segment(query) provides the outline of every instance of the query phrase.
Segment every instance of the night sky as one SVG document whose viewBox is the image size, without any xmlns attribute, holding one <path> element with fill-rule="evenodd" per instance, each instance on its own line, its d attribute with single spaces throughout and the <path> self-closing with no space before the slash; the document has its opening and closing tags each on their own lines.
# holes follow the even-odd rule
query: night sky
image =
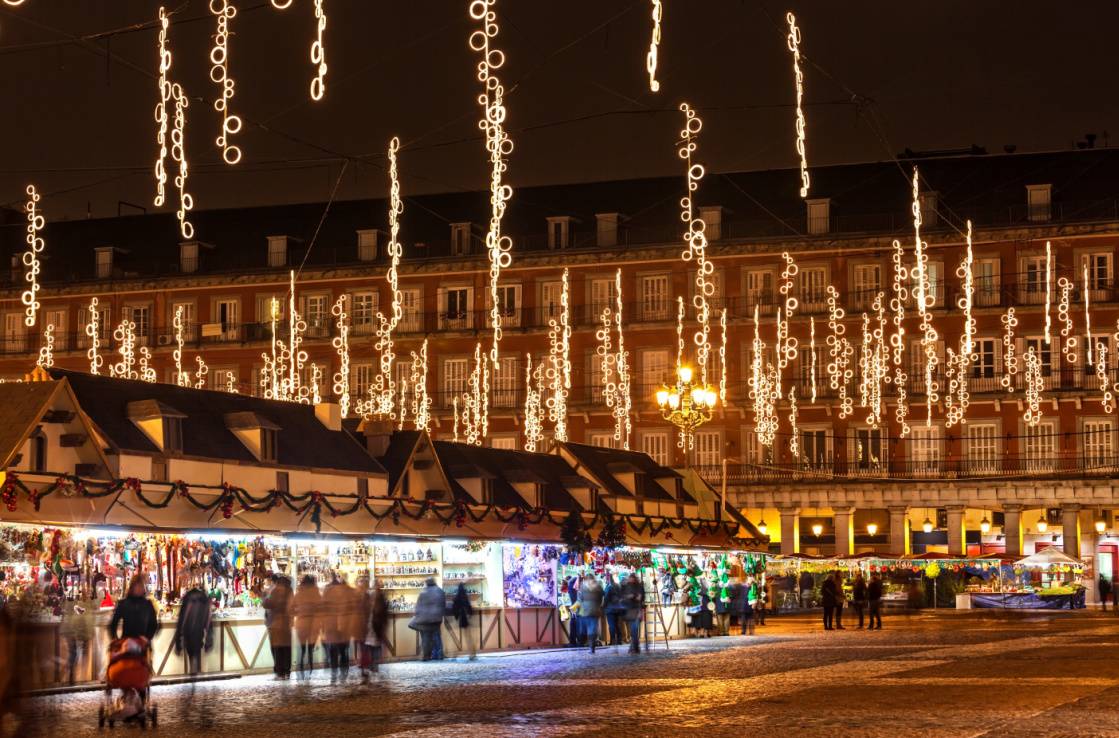
<svg viewBox="0 0 1119 738">
<path fill-rule="evenodd" d="M 993 153 L 1012 143 L 1021 151 L 1067 148 L 1088 132 L 1118 134 L 1113 35 L 1119 19 L 1119 3 L 981 2 L 805 1 L 786 7 L 753 0 L 665 0 L 659 95 L 649 92 L 643 61 L 650 34 L 649 0 L 499 0 L 500 46 L 506 50 L 507 127 L 516 145 L 507 177 L 514 186 L 682 173 L 673 146 L 680 123 L 679 102 L 689 100 L 705 120 L 698 158 L 715 171 L 794 166 L 791 62 L 781 27 L 785 10 L 795 10 L 804 37 L 809 165 L 885 159 L 905 148 L 933 149 L 983 145 Z M 314 20 L 312 0 L 297 0 L 282 13 L 263 0 L 239 0 L 230 47 L 231 73 L 238 85 L 232 108 L 245 119 L 243 163 L 233 169 L 220 163 L 208 54 L 214 24 L 204 0 L 176 4 L 170 39 L 174 60 L 171 74 L 192 97 L 187 127 L 192 192 L 198 209 L 327 200 L 346 159 L 350 158 L 336 196 L 345 199 L 384 195 L 383 150 L 392 134 L 404 141 L 400 162 L 404 194 L 484 188 L 488 174 L 477 127 L 475 58 L 465 43 L 471 27 L 465 0 L 326 0 L 327 93 L 322 103 L 308 100 Z M 28 0 L 18 9 L 0 5 L 0 83 L 5 91 L 0 122 L 0 202 L 20 206 L 27 182 L 38 184 L 48 218 L 116 215 L 120 200 L 152 209 L 157 4 L 146 0 Z M 146 23 L 147 27 L 86 42 L 67 42 L 74 38 Z M 852 92 L 874 102 L 855 108 Z"/>
</svg>

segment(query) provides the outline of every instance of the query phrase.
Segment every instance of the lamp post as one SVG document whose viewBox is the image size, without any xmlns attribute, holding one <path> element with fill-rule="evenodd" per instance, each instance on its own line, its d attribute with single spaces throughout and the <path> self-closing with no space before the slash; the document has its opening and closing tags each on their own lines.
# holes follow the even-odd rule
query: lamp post
<svg viewBox="0 0 1119 738">
<path fill-rule="evenodd" d="M 712 419 L 713 411 L 718 399 L 718 393 L 713 387 L 696 381 L 692 368 L 687 366 L 677 366 L 674 386 L 664 385 L 656 392 L 656 401 L 664 418 L 679 428 L 682 435 L 682 446 L 685 452 L 685 465 L 690 466 L 689 451 L 694 448 L 694 434 L 697 429 Z"/>
</svg>

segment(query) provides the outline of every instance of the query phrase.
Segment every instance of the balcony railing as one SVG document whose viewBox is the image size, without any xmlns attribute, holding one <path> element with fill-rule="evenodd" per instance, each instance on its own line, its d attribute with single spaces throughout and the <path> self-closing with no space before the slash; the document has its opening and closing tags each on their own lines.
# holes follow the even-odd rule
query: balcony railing
<svg viewBox="0 0 1119 738">
<path fill-rule="evenodd" d="M 837 461 L 817 463 L 766 464 L 727 464 L 727 484 L 742 485 L 765 484 L 788 482 L 856 482 L 879 481 L 986 479 L 1032 477 L 1119 478 L 1119 455 L 1091 457 L 1069 457 L 1035 458 L 1002 456 L 980 460 L 959 459 L 937 460 L 904 459 L 879 462 Z M 703 478 L 712 483 L 722 483 L 722 466 L 700 466 L 695 468 Z"/>
</svg>

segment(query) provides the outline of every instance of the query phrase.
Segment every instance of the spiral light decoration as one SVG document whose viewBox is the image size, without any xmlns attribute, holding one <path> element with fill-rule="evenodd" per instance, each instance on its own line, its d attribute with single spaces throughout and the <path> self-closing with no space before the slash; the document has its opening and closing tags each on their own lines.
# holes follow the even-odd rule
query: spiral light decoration
<svg viewBox="0 0 1119 738">
<path fill-rule="evenodd" d="M 44 239 L 38 234 L 45 226 L 45 218 L 38 212 L 37 207 L 40 197 L 34 185 L 29 185 L 26 189 L 28 197 L 26 209 L 28 223 L 26 239 L 27 249 L 22 256 L 22 263 L 25 269 L 24 278 L 29 287 L 22 293 L 21 300 L 25 308 L 24 324 L 28 327 L 34 327 L 40 307 L 38 295 L 40 289 L 39 276 L 41 271 L 40 256 L 45 247 Z"/>
<path fill-rule="evenodd" d="M 536 452 L 544 439 L 544 426 L 545 410 L 543 402 L 544 388 L 544 363 L 534 364 L 531 353 L 526 353 L 524 421 L 525 450 L 529 452 Z"/>
<path fill-rule="evenodd" d="M 182 363 L 184 343 L 184 305 L 177 305 L 173 317 L 173 326 L 175 345 L 172 355 L 175 366 L 175 375 L 176 385 L 181 387 L 186 386 L 191 386 L 191 381 L 189 377 L 189 373 L 183 371 Z"/>
<path fill-rule="evenodd" d="M 1058 311 L 1058 320 L 1061 325 L 1060 333 L 1062 337 L 1061 352 L 1065 361 L 1074 365 L 1077 361 L 1076 351 L 1078 340 L 1074 331 L 1073 321 L 1071 317 L 1071 295 L 1073 288 L 1073 283 L 1067 277 L 1060 277 L 1057 283 L 1059 294 Z"/>
<path fill-rule="evenodd" d="M 899 427 L 900 436 L 905 437 L 910 431 L 908 420 L 909 410 L 907 390 L 908 377 L 904 362 L 905 343 L 905 304 L 909 298 L 909 292 L 906 286 L 909 276 L 909 271 L 904 264 L 904 248 L 899 240 L 893 240 L 893 279 L 890 306 L 893 317 L 893 330 L 890 339 L 894 369 L 893 380 L 896 392 L 895 419 Z"/>
<path fill-rule="evenodd" d="M 546 379 L 550 392 L 546 402 L 549 420 L 554 424 L 554 439 L 562 442 L 568 440 L 567 416 L 567 402 L 571 386 L 570 340 L 572 333 L 570 323 L 570 290 L 568 268 L 563 270 L 561 293 L 561 311 L 558 322 L 554 317 L 549 322 L 549 354 L 546 372 Z"/>
<path fill-rule="evenodd" d="M 235 165 L 242 159 L 242 153 L 239 147 L 231 143 L 230 138 L 240 132 L 242 125 L 241 117 L 230 113 L 230 103 L 235 93 L 235 82 L 229 74 L 228 63 L 229 57 L 228 46 L 230 34 L 230 23 L 237 13 L 236 7 L 228 0 L 210 0 L 209 9 L 216 19 L 216 28 L 209 57 L 211 65 L 210 78 L 220 89 L 220 95 L 214 100 L 213 107 L 222 117 L 221 132 L 215 141 L 216 145 L 222 152 L 223 160 L 230 165 Z"/>
<path fill-rule="evenodd" d="M 140 346 L 138 351 L 139 355 L 139 379 L 144 382 L 151 383 L 157 382 L 158 376 L 156 369 L 151 364 L 152 356 L 151 349 L 146 346 Z"/>
<path fill-rule="evenodd" d="M 912 181 L 912 209 L 915 237 L 915 276 L 916 300 L 922 334 L 921 344 L 925 357 L 924 369 L 926 396 L 926 427 L 931 427 L 932 423 L 933 408 L 939 400 L 939 386 L 936 380 L 936 368 L 938 364 L 937 344 L 938 334 L 932 322 L 930 309 L 935 301 L 935 296 L 931 294 L 928 270 L 928 259 L 925 242 L 922 240 L 920 231 L 922 220 L 919 196 L 919 177 L 918 170 L 915 166 Z"/>
<path fill-rule="evenodd" d="M 652 22 L 652 31 L 649 49 L 646 55 L 646 68 L 649 78 L 649 87 L 652 92 L 659 92 L 660 84 L 656 77 L 658 58 L 658 50 L 661 40 L 661 27 L 663 16 L 663 0 L 651 0 L 652 8 L 651 14 Z"/>
<path fill-rule="evenodd" d="M 412 363 L 411 374 L 411 381 L 413 389 L 412 411 L 413 419 L 413 424 L 416 430 L 425 432 L 430 429 L 432 401 L 427 389 L 428 375 L 428 341 L 425 337 L 419 353 L 411 352 Z"/>
<path fill-rule="evenodd" d="M 1044 379 L 1041 359 L 1034 347 L 1030 346 L 1025 353 L 1024 358 L 1026 386 L 1026 406 L 1023 417 L 1028 427 L 1036 427 L 1042 418 L 1041 401 L 1041 396 L 1044 390 Z"/>
<path fill-rule="evenodd" d="M 310 95 L 312 100 L 318 101 L 323 98 L 325 91 L 325 80 L 327 72 L 326 55 L 324 41 L 324 33 L 327 26 L 327 17 L 324 7 L 324 0 L 314 0 L 316 24 L 316 37 L 311 47 L 310 56 L 311 62 L 316 68 L 316 74 L 310 84 Z"/>
<path fill-rule="evenodd" d="M 90 374 L 98 376 L 104 360 L 100 353 L 100 315 L 98 311 L 98 297 L 92 297 L 88 309 L 88 321 L 85 327 L 86 334 L 90 339 L 90 346 L 86 353 L 90 363 Z"/>
<path fill-rule="evenodd" d="M 168 154 L 169 106 L 172 101 L 172 86 L 168 78 L 173 57 L 167 43 L 169 20 L 164 8 L 160 6 L 158 14 L 160 29 L 158 37 L 159 74 L 157 80 L 159 100 L 155 108 L 155 120 L 157 124 L 157 134 L 156 138 L 158 151 L 155 167 L 156 193 L 154 205 L 161 208 L 166 200 L 166 183 L 168 178 L 166 170 L 166 159 Z"/>
<path fill-rule="evenodd" d="M 178 165 L 178 172 L 174 180 L 179 196 L 179 206 L 176 212 L 182 237 L 189 240 L 194 237 L 194 227 L 187 218 L 189 212 L 193 207 L 193 198 L 187 191 L 187 183 L 189 168 L 186 151 L 186 112 L 189 102 L 180 84 L 174 82 L 171 86 L 175 109 L 174 123 L 171 133 L 171 157 Z"/>
<path fill-rule="evenodd" d="M 351 360 L 349 346 L 349 337 L 350 327 L 346 307 L 347 296 L 343 293 L 333 305 L 331 311 L 336 320 L 337 335 L 332 339 L 332 345 L 338 355 L 339 361 L 339 370 L 333 375 L 333 394 L 338 397 L 342 417 L 348 417 L 351 403 L 350 388 Z"/>
<path fill-rule="evenodd" d="M 617 352 L 616 357 L 617 385 L 616 400 L 614 409 L 615 427 L 615 438 L 624 450 L 629 450 L 632 433 L 632 380 L 629 353 L 625 348 L 623 325 L 622 269 L 618 268 L 615 275 L 615 306 L 614 315 L 617 334 Z"/>
<path fill-rule="evenodd" d="M 789 444 L 789 451 L 794 462 L 800 458 L 800 445 L 798 419 L 799 414 L 798 410 L 796 394 L 796 387 L 794 386 L 789 388 L 788 398 L 789 404 L 790 439 Z"/>
<path fill-rule="evenodd" d="M 789 33 L 787 39 L 787 46 L 792 55 L 796 96 L 796 116 L 795 121 L 796 143 L 796 150 L 800 158 L 800 166 L 801 180 L 800 195 L 803 199 L 807 196 L 810 184 L 806 153 L 806 122 L 803 109 L 804 79 L 800 64 L 801 56 L 799 48 L 801 40 L 800 31 L 796 24 L 796 19 L 794 13 L 790 12 L 785 16 L 789 27 Z"/>
<path fill-rule="evenodd" d="M 1103 342 L 1099 342 L 1096 351 L 1096 359 L 1095 368 L 1097 380 L 1099 381 L 1101 394 L 1101 404 L 1106 413 L 1112 413 L 1115 409 L 1115 405 L 1114 396 L 1107 372 L 1107 358 L 1108 348 Z"/>
<path fill-rule="evenodd" d="M 124 318 L 114 331 L 113 336 L 117 344 L 120 357 L 119 361 L 109 366 L 109 373 L 111 377 L 127 379 L 137 379 L 139 376 L 135 368 L 136 364 L 135 350 L 136 346 L 135 323 Z"/>
<path fill-rule="evenodd" d="M 226 392 L 232 394 L 239 394 L 235 376 L 233 372 L 228 371 L 225 373 L 226 385 Z"/>
<path fill-rule="evenodd" d="M 55 338 L 54 339 L 55 326 L 52 324 L 47 324 L 44 329 L 43 334 L 43 340 L 36 363 L 37 366 L 44 368 L 49 368 L 54 366 L 54 357 L 53 353 Z"/>
<path fill-rule="evenodd" d="M 829 387 L 838 393 L 840 419 L 845 419 L 853 413 L 853 399 L 848 393 L 848 388 L 854 375 L 850 365 L 854 350 L 849 340 L 845 337 L 846 327 L 843 323 L 845 312 L 839 305 L 839 295 L 834 286 L 830 285 L 827 288 L 827 297 L 829 334 L 826 340 L 829 350 L 829 362 L 826 367 L 829 378 Z"/>
<path fill-rule="evenodd" d="M 1019 322 L 1017 318 L 1013 307 L 1009 307 L 1001 319 L 1004 329 L 1003 341 L 1004 353 L 1003 361 L 1004 371 L 1000 384 L 1012 394 L 1014 390 L 1013 379 L 1018 373 L 1018 362 L 1015 345 L 1014 332 Z"/>
<path fill-rule="evenodd" d="M 196 355 L 196 361 L 197 367 L 195 373 L 196 380 L 195 387 L 197 389 L 206 389 L 207 377 L 209 372 L 209 368 L 201 355 Z"/>
<path fill-rule="evenodd" d="M 685 243 L 682 258 L 685 263 L 695 261 L 695 291 L 693 303 L 699 328 L 692 338 L 696 347 L 696 359 L 702 383 L 706 386 L 710 349 L 710 299 L 714 294 L 715 285 L 712 279 L 714 264 L 707 259 L 706 223 L 694 211 L 694 195 L 705 172 L 703 165 L 693 162 L 693 155 L 697 147 L 696 138 L 702 127 L 702 121 L 685 101 L 679 108 L 684 114 L 685 124 L 681 130 L 677 151 L 678 155 L 686 164 L 686 182 L 687 192 L 681 199 L 681 220 L 686 224 Z"/>
</svg>

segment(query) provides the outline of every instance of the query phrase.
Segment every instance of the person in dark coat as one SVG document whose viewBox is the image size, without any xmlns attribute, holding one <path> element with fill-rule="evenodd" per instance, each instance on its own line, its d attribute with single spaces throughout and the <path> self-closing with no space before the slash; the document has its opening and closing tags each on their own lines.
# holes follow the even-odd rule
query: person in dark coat
<svg viewBox="0 0 1119 738">
<path fill-rule="evenodd" d="M 799 592 L 801 607 L 807 607 L 813 591 L 815 584 L 813 575 L 807 571 L 803 571 L 800 575 L 799 580 Z"/>
<path fill-rule="evenodd" d="M 173 641 L 174 650 L 176 654 L 186 653 L 187 674 L 194 676 L 201 672 L 201 659 L 203 650 L 209 651 L 213 646 L 212 605 L 210 599 L 206 592 L 197 586 L 193 586 L 182 598 Z"/>
<path fill-rule="evenodd" d="M 602 586 L 594 576 L 588 573 L 582 579 L 578 594 L 580 629 L 587 639 L 590 646 L 591 654 L 595 653 L 597 642 L 598 623 L 603 611 L 604 591 Z"/>
<path fill-rule="evenodd" d="M 1105 575 L 1101 574 L 1099 578 L 1099 583 L 1098 588 L 1100 601 L 1102 605 L 1102 609 L 1106 612 L 1107 608 L 1108 600 L 1112 592 L 1112 583 Z M 1119 608 L 1119 603 L 1117 603 L 1115 608 Z"/>
<path fill-rule="evenodd" d="M 468 652 L 470 660 L 476 660 L 476 648 L 474 632 L 471 626 L 471 620 L 474 610 L 465 584 L 459 583 L 452 605 L 452 614 L 456 621 Z"/>
<path fill-rule="evenodd" d="M 858 616 L 858 623 L 857 628 L 862 629 L 864 626 L 864 609 L 867 598 L 867 584 L 861 571 L 857 576 L 853 585 L 852 597 L 851 604 Z"/>
<path fill-rule="evenodd" d="M 713 588 L 712 595 L 715 606 L 716 624 L 716 635 L 723 636 L 729 635 L 729 624 L 732 611 L 732 602 L 729 591 L 726 597 L 723 596 L 723 587 L 717 585 Z"/>
<path fill-rule="evenodd" d="M 266 618 L 270 646 L 273 658 L 275 676 L 279 679 L 288 679 L 291 673 L 292 659 L 292 615 L 294 595 L 290 582 L 286 577 L 278 576 L 270 592 L 263 602 Z"/>
<path fill-rule="evenodd" d="M 110 637 L 115 641 L 118 637 L 118 624 L 120 627 L 119 638 L 144 638 L 150 641 L 159 629 L 159 624 L 154 606 L 148 597 L 143 575 L 137 574 L 131 579 L 126 597 L 118 602 L 108 627 Z"/>
<path fill-rule="evenodd" d="M 439 660 L 443 659 L 443 648 L 441 630 L 446 609 L 446 597 L 444 591 L 438 586 L 433 578 L 427 578 L 425 587 L 418 596 L 413 617 L 408 626 L 420 632 L 422 661 Z"/>
<path fill-rule="evenodd" d="M 823 609 L 824 630 L 832 630 L 836 607 L 837 593 L 836 581 L 833 577 L 829 576 L 824 579 L 821 588 L 821 598 Z"/>
<path fill-rule="evenodd" d="M 570 617 L 568 623 L 569 646 L 576 646 L 580 645 L 580 622 L 577 611 L 579 583 L 579 577 L 573 576 L 566 581 L 566 595 L 568 602 Z"/>
<path fill-rule="evenodd" d="M 871 579 L 867 587 L 867 596 L 869 608 L 869 618 L 867 630 L 882 629 L 881 608 L 881 603 L 883 592 L 883 583 L 879 574 L 876 572 L 872 574 Z"/>
<path fill-rule="evenodd" d="M 372 643 L 372 649 L 370 671 L 378 671 L 378 665 L 383 655 L 383 649 L 388 640 L 389 608 L 388 602 L 379 580 L 374 582 L 373 590 L 370 600 L 370 608 L 369 639 Z"/>
<path fill-rule="evenodd" d="M 630 634 L 630 653 L 640 653 L 641 628 L 644 612 L 645 593 L 643 586 L 635 573 L 631 573 L 626 579 L 622 586 L 621 601 L 624 607 L 623 615 Z"/>
<path fill-rule="evenodd" d="M 619 645 L 622 641 L 620 634 L 620 621 L 624 618 L 625 607 L 622 601 L 622 586 L 611 573 L 607 578 L 604 593 L 604 609 L 608 628 L 609 640 L 609 645 Z"/>
<path fill-rule="evenodd" d="M 843 609 L 846 602 L 846 595 L 844 590 L 842 573 L 837 571 L 832 574 L 835 581 L 835 590 L 836 594 L 835 605 L 835 629 L 840 630 L 845 628 L 842 624 Z"/>
</svg>

